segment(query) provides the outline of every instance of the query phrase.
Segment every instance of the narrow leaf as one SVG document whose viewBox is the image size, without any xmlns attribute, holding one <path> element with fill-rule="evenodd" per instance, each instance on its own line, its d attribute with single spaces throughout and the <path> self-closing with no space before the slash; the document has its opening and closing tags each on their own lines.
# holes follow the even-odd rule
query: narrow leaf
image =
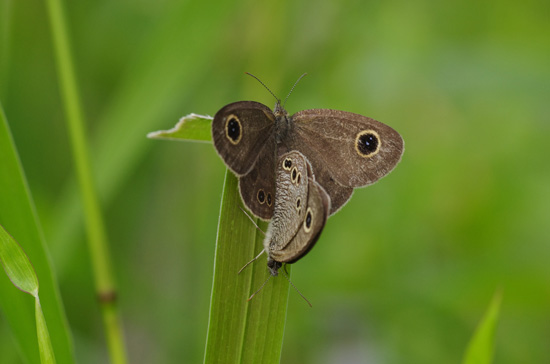
<svg viewBox="0 0 550 364">
<path fill-rule="evenodd" d="M 148 138 L 157 139 L 182 140 L 192 141 L 209 142 L 211 141 L 211 127 L 212 117 L 200 115 L 192 113 L 181 118 L 177 124 L 171 129 L 152 132 L 147 135 Z"/>
<path fill-rule="evenodd" d="M 498 320 L 499 311 L 501 302 L 501 293 L 500 291 L 495 294 L 489 307 L 471 339 L 466 351 L 463 364 L 489 364 L 492 362 L 494 350 L 495 331 Z"/>
</svg>

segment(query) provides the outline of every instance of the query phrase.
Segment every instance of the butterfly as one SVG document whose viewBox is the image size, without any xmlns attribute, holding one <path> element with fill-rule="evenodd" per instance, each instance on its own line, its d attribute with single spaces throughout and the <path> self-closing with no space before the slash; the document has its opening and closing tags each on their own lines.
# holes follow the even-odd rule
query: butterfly
<svg viewBox="0 0 550 364">
<path fill-rule="evenodd" d="M 349 200 L 355 188 L 370 185 L 386 175 L 393 170 L 400 160 L 404 150 L 404 142 L 399 133 L 389 126 L 371 118 L 350 112 L 328 109 L 313 109 L 301 111 L 291 115 L 281 105 L 280 100 L 275 97 L 277 102 L 273 110 L 263 104 L 252 101 L 240 101 L 226 105 L 215 114 L 212 124 L 212 135 L 214 147 L 226 165 L 239 179 L 239 191 L 246 207 L 257 217 L 268 221 L 273 216 L 277 186 L 276 177 L 278 157 L 291 151 L 297 151 L 304 155 L 311 167 L 316 181 L 328 194 L 331 201 L 329 215 L 334 214 Z"/>
</svg>

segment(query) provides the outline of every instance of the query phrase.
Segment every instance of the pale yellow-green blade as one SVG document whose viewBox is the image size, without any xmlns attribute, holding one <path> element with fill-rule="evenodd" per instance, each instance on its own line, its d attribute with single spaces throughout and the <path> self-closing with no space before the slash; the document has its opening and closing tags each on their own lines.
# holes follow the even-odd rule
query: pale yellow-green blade
<svg viewBox="0 0 550 364">
<path fill-rule="evenodd" d="M 463 364 L 488 364 L 492 363 L 495 343 L 495 334 L 501 302 L 501 292 L 496 292 L 491 303 L 477 329 L 470 341 L 464 357 Z"/>
<path fill-rule="evenodd" d="M 177 124 L 171 129 L 152 132 L 148 134 L 148 138 L 157 139 L 182 140 L 190 141 L 209 142 L 211 141 L 211 129 L 212 117 L 200 115 L 192 113 L 181 118 Z"/>
<path fill-rule="evenodd" d="M 38 339 L 41 364 L 52 364 L 56 363 L 54 354 L 51 342 L 49 333 L 40 302 L 38 295 L 35 299 L 35 313 Z"/>
<path fill-rule="evenodd" d="M 39 283 L 33 268 L 26 255 L 17 242 L 6 232 L 4 228 L 0 225 L 0 261 L 6 273 L 11 281 L 16 287 L 25 292 L 37 297 L 38 293 Z"/>
</svg>

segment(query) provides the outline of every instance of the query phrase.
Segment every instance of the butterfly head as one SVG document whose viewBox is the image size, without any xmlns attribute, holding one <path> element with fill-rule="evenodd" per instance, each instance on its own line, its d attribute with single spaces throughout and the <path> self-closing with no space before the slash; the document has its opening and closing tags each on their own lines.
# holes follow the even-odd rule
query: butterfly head
<svg viewBox="0 0 550 364">
<path fill-rule="evenodd" d="M 267 265 L 269 269 L 272 276 L 277 276 L 278 274 L 278 270 L 282 267 L 282 263 L 274 260 L 270 257 L 268 259 Z"/>
<path fill-rule="evenodd" d="M 248 72 L 244 72 L 254 78 L 268 90 L 273 96 L 277 101 L 275 106 L 274 109 L 274 113 L 277 119 L 282 120 L 280 119 L 284 119 L 287 120 L 289 115 L 287 111 L 284 109 L 284 105 L 285 105 L 288 98 L 298 83 L 307 73 L 302 74 L 298 79 L 293 86 L 285 99 L 285 102 L 281 106 L 281 101 L 263 82 L 257 77 Z"/>
<path fill-rule="evenodd" d="M 288 113 L 281 104 L 281 101 L 277 99 L 277 103 L 275 105 L 274 110 L 274 114 L 277 119 L 283 118 L 287 118 L 289 115 Z"/>
</svg>

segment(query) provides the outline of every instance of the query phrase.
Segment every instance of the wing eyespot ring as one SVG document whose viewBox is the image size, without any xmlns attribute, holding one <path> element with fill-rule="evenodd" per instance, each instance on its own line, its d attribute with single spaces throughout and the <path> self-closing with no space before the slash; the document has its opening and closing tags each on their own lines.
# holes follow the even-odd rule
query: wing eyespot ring
<svg viewBox="0 0 550 364">
<path fill-rule="evenodd" d="M 313 209 L 312 211 L 311 207 L 308 207 L 306 211 L 306 217 L 304 218 L 303 227 L 305 232 L 308 233 L 312 230 L 313 216 Z"/>
<path fill-rule="evenodd" d="M 282 165 L 283 169 L 290 171 L 292 166 L 292 162 L 291 158 L 285 158 Z"/>
<path fill-rule="evenodd" d="M 296 183 L 298 175 L 298 171 L 296 166 L 292 168 L 291 175 L 291 179 L 292 183 Z"/>
<path fill-rule="evenodd" d="M 259 189 L 257 193 L 257 199 L 260 204 L 264 204 L 266 202 L 266 198 L 265 191 L 263 189 Z M 270 196 L 270 194 L 267 195 Z"/>
<path fill-rule="evenodd" d="M 242 138 L 243 130 L 241 122 L 237 116 L 231 113 L 226 119 L 225 128 L 225 135 L 227 139 L 231 144 L 235 145 L 239 144 Z"/>
<path fill-rule="evenodd" d="M 360 157 L 367 158 L 373 157 L 375 155 L 379 152 L 382 143 L 379 134 L 375 131 L 370 129 L 368 130 L 364 130 L 358 133 L 355 140 L 355 149 L 357 153 Z"/>
</svg>

